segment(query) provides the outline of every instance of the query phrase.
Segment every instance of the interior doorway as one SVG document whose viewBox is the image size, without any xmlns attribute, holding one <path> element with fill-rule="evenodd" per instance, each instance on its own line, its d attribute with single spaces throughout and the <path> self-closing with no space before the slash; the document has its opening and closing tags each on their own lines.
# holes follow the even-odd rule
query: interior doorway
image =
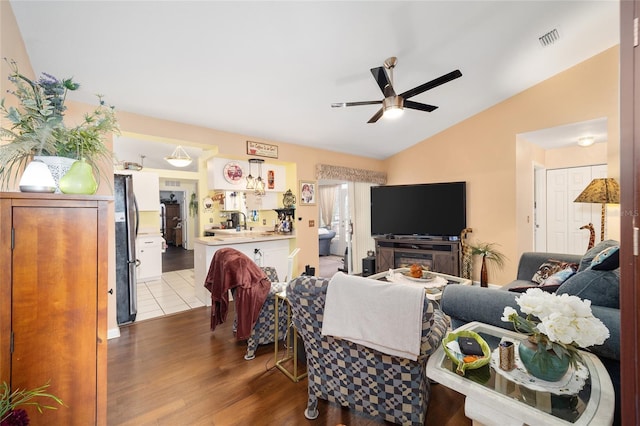
<svg viewBox="0 0 640 426">
<path fill-rule="evenodd" d="M 319 203 L 319 245 L 327 244 L 326 240 L 320 241 L 322 234 L 335 235 L 330 240 L 328 254 L 325 247 L 320 250 L 319 267 L 320 276 L 329 278 L 339 271 L 348 272 L 349 264 L 349 245 L 350 241 L 349 230 L 350 219 L 349 214 L 349 200 L 348 185 L 347 181 L 327 180 L 320 180 L 319 185 L 318 199 Z"/>
<path fill-rule="evenodd" d="M 585 226 L 593 225 L 595 235 L 600 235 L 600 204 L 574 203 L 575 199 L 594 178 L 607 177 L 607 165 L 586 166 L 554 169 L 547 170 L 543 168 L 535 169 L 534 213 L 535 251 L 562 253 L 583 254 L 586 250 L 589 242 L 590 232 Z"/>
</svg>

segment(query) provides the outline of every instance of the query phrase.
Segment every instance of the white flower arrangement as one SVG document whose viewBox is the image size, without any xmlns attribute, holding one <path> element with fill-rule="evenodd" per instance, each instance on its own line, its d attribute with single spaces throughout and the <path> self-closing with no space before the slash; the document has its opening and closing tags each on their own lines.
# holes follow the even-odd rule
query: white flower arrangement
<svg viewBox="0 0 640 426">
<path fill-rule="evenodd" d="M 523 319 L 513 307 L 505 307 L 503 312 L 502 321 L 514 323 L 515 330 L 531 336 L 529 340 L 538 344 L 538 352 L 552 350 L 559 357 L 568 356 L 572 365 L 580 357 L 577 348 L 585 348 L 603 343 L 610 335 L 606 326 L 591 313 L 591 300 L 582 300 L 576 296 L 571 296 L 566 294 L 558 295 L 535 288 L 527 291 L 515 299 L 522 312 L 528 315 Z"/>
</svg>

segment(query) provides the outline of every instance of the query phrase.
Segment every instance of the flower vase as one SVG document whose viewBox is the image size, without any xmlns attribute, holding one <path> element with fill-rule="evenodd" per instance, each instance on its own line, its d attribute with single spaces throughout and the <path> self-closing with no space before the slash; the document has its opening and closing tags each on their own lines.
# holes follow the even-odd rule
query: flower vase
<svg viewBox="0 0 640 426">
<path fill-rule="evenodd" d="M 55 193 L 61 193 L 59 186 L 59 182 L 62 177 L 68 172 L 73 164 L 77 160 L 70 158 L 55 156 L 34 156 L 34 160 L 40 161 L 46 164 L 50 171 L 52 176 L 55 183 Z"/>
<path fill-rule="evenodd" d="M 70 169 L 60 180 L 59 185 L 62 192 L 66 194 L 83 194 L 90 195 L 95 193 L 98 186 L 94 176 L 92 166 L 83 158 L 74 162 Z"/>
<path fill-rule="evenodd" d="M 538 344 L 529 339 L 525 339 L 519 343 L 518 351 L 520 359 L 529 373 L 535 377 L 546 381 L 553 382 L 560 380 L 565 375 L 568 370 L 569 364 L 569 359 L 567 356 L 559 357 L 551 350 L 543 351 L 538 351 Z"/>
<path fill-rule="evenodd" d="M 57 187 L 57 185 L 47 165 L 38 160 L 32 160 L 26 167 L 19 182 L 19 188 L 21 192 L 40 192 L 51 193 L 55 191 Z"/>
<path fill-rule="evenodd" d="M 486 262 L 486 256 L 482 256 L 482 263 L 481 270 L 480 283 L 481 287 L 488 287 L 488 274 Z"/>
</svg>

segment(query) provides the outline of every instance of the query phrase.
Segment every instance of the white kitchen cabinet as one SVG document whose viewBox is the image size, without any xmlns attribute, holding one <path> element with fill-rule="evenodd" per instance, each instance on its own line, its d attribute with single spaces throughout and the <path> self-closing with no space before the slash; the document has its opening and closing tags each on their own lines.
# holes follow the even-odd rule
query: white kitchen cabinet
<svg viewBox="0 0 640 426">
<path fill-rule="evenodd" d="M 263 196 L 258 196 L 251 192 L 246 192 L 246 206 L 247 210 L 273 210 L 278 208 L 278 199 L 281 199 L 282 195 L 275 192 L 268 192 Z"/>
<path fill-rule="evenodd" d="M 139 211 L 160 211 L 159 190 L 159 174 L 152 172 L 132 172 L 134 193 L 137 201 Z"/>
<path fill-rule="evenodd" d="M 157 280 L 161 279 L 162 271 L 162 260 L 163 238 L 160 236 L 139 236 L 136 240 L 136 257 L 138 261 L 138 265 L 136 269 L 137 282 L 143 282 Z"/>
</svg>

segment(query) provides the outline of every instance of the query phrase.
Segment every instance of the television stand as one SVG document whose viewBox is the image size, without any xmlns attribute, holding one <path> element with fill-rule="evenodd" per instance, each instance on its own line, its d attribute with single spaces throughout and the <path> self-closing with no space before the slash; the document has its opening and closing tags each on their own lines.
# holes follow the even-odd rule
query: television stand
<svg viewBox="0 0 640 426">
<path fill-rule="evenodd" d="M 459 276 L 460 266 L 460 243 L 456 241 L 451 241 L 431 239 L 418 236 L 395 236 L 394 238 L 384 237 L 374 237 L 376 249 L 376 273 L 407 266 L 415 263 L 428 267 L 432 271 L 455 276 Z"/>
</svg>

